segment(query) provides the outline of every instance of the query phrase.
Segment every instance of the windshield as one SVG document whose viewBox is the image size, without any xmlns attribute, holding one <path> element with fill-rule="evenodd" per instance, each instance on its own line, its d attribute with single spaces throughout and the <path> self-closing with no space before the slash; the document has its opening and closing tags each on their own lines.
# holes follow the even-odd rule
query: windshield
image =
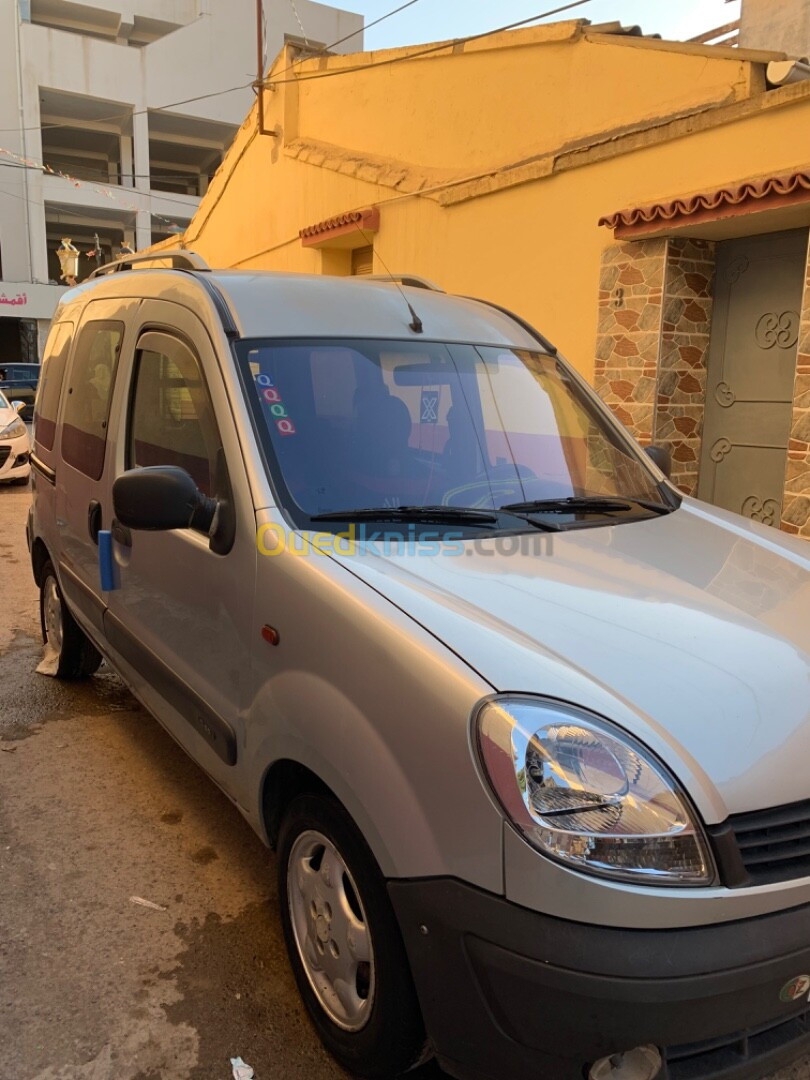
<svg viewBox="0 0 810 1080">
<path fill-rule="evenodd" d="M 310 518 L 352 508 L 454 507 L 496 510 L 510 504 L 577 499 L 624 499 L 665 510 L 673 507 L 641 454 L 603 413 L 563 360 L 543 353 L 518 349 L 435 343 L 355 340 L 239 342 L 242 372 L 277 481 L 296 508 Z"/>
<path fill-rule="evenodd" d="M 1 391 L 0 393 L 0 410 L 9 409 L 10 405 L 5 397 Z"/>
</svg>

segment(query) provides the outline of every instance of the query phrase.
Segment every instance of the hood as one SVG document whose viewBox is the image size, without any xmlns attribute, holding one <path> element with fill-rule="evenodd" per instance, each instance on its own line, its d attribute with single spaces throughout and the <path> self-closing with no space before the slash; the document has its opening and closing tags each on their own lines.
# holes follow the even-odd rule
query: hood
<svg viewBox="0 0 810 1080">
<path fill-rule="evenodd" d="M 468 541 L 445 547 L 415 544 L 376 554 L 369 547 L 339 558 L 349 569 L 400 607 L 475 669 L 496 691 L 536 693 L 588 707 L 631 731 L 661 757 L 684 784 L 709 824 L 721 821 L 728 815 L 810 798 L 810 578 L 810 552 L 802 541 L 686 499 L 680 509 L 666 516 L 617 526 Z"/>
<path fill-rule="evenodd" d="M 16 410 L 10 407 L 5 407 L 0 401 L 0 430 L 2 430 L 13 422 L 18 416 Z"/>
</svg>

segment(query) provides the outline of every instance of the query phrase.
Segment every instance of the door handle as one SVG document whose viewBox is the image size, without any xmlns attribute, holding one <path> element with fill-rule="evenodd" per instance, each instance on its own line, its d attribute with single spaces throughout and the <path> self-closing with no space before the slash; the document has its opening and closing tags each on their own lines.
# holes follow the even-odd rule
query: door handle
<svg viewBox="0 0 810 1080">
<path fill-rule="evenodd" d="M 132 535 L 130 529 L 124 526 L 114 518 L 111 527 L 111 534 L 113 539 L 119 544 L 125 547 L 132 547 Z"/>
<path fill-rule="evenodd" d="M 101 503 L 97 500 L 93 500 L 89 503 L 87 519 L 89 535 L 94 544 L 98 545 L 98 536 L 102 526 L 102 510 Z"/>
</svg>

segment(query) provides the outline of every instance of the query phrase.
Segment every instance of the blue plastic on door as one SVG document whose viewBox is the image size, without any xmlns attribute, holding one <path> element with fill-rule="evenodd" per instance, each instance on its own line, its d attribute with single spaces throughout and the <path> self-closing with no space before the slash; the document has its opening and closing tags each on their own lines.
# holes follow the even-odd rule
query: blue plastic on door
<svg viewBox="0 0 810 1080">
<path fill-rule="evenodd" d="M 101 588 L 102 592 L 112 591 L 118 588 L 114 567 L 112 545 L 112 536 L 110 530 L 100 530 L 98 534 L 98 553 Z"/>
</svg>

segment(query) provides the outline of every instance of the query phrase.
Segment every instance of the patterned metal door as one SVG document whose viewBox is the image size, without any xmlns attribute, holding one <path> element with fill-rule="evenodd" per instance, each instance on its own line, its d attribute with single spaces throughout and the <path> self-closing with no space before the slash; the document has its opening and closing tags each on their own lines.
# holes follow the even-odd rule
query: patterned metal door
<svg viewBox="0 0 810 1080">
<path fill-rule="evenodd" d="M 770 525 L 780 524 L 793 396 L 801 304 L 808 243 L 807 229 L 727 241 L 718 245 L 715 290 L 698 495 L 702 499 Z"/>
</svg>

